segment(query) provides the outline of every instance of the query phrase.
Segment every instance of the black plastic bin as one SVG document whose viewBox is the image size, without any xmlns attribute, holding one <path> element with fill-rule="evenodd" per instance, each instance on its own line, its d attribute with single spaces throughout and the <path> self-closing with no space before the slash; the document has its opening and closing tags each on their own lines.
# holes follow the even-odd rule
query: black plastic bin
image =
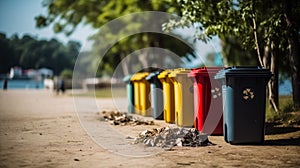
<svg viewBox="0 0 300 168">
<path fill-rule="evenodd" d="M 223 104 L 223 132 L 225 141 L 234 144 L 255 144 L 264 142 L 264 133 L 265 115 L 266 93 L 266 86 L 271 76 L 271 72 L 269 70 L 258 67 L 247 67 L 236 66 L 230 67 L 220 71 L 216 74 L 215 79 L 217 79 L 221 82 L 222 86 Z"/>
<path fill-rule="evenodd" d="M 163 97 L 162 84 L 158 78 L 158 76 L 160 73 L 160 71 L 156 71 L 149 74 L 146 78 L 146 80 L 150 82 L 151 94 L 151 99 L 152 117 L 155 119 L 163 120 L 164 118 L 164 108 Z"/>
</svg>

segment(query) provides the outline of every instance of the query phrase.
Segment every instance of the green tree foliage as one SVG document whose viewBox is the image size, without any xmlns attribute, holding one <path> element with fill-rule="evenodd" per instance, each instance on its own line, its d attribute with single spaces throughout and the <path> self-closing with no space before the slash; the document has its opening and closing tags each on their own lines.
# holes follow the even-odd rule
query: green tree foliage
<svg viewBox="0 0 300 168">
<path fill-rule="evenodd" d="M 69 69 L 65 69 L 60 73 L 60 77 L 63 79 L 72 79 L 72 77 L 73 71 Z"/>
<path fill-rule="evenodd" d="M 121 61 L 124 62 L 124 57 L 136 51 L 141 50 L 145 48 L 154 47 L 162 48 L 170 51 L 180 56 L 185 56 L 186 54 L 190 54 L 192 58 L 185 57 L 190 61 L 195 57 L 193 49 L 183 42 L 177 39 L 175 33 L 171 36 L 162 34 L 154 33 L 141 33 L 123 39 L 113 46 L 105 55 L 99 65 L 95 62 L 91 62 L 94 69 L 98 69 L 97 76 L 107 75 L 111 76 L 114 71 Z M 168 57 L 167 53 L 159 52 L 161 53 L 154 54 L 150 51 L 149 53 L 145 52 L 141 52 L 137 54 L 143 55 L 143 53 L 145 57 L 138 57 L 143 59 L 136 59 L 132 57 L 127 58 L 126 63 L 130 65 L 134 65 L 136 67 L 130 66 L 125 69 L 128 71 L 127 74 L 136 72 L 138 70 L 142 69 L 142 67 L 155 67 L 165 65 L 167 64 L 167 61 L 174 61 L 181 62 L 181 60 L 172 60 L 173 58 Z M 94 55 L 93 59 L 95 59 L 100 51 L 104 49 L 97 44 L 101 44 L 101 36 L 99 39 L 97 35 L 95 36 L 94 51 L 90 54 Z M 151 42 L 142 42 L 150 40 L 148 41 L 154 40 Z M 152 54 L 151 56 L 146 54 Z M 169 58 L 170 60 L 165 60 Z M 159 41 L 155 40 L 159 39 Z M 158 60 L 160 64 L 158 64 Z"/>
<path fill-rule="evenodd" d="M 224 64 L 228 66 L 241 65 L 258 65 L 258 58 L 253 56 L 257 54 L 256 53 L 254 49 L 246 49 L 243 47 L 242 46 L 240 40 L 234 36 L 233 36 L 224 37 L 224 38 L 222 42 L 222 55 L 227 59 L 224 59 Z"/>
<path fill-rule="evenodd" d="M 24 35 L 21 39 L 17 35 L 13 35 L 11 38 L 7 38 L 4 34 L 0 34 L 0 51 L 1 55 L 0 60 L 0 73 L 8 73 L 11 67 L 15 66 L 19 66 L 25 69 L 34 68 L 39 68 L 46 67 L 54 70 L 54 72 L 57 76 L 63 69 L 72 69 L 76 60 L 79 50 L 81 46 L 80 43 L 73 41 L 69 42 L 65 45 L 55 39 L 47 40 L 38 40 L 28 35 Z"/>
<path fill-rule="evenodd" d="M 86 1 L 82 0 L 76 1 L 55 0 L 53 1 L 44 1 L 44 5 L 48 8 L 47 16 L 41 16 L 36 17 L 36 21 L 37 27 L 45 27 L 54 24 L 54 32 L 62 32 L 68 35 L 74 31 L 79 23 L 89 24 L 98 29 L 101 27 L 101 30 L 91 38 L 94 42 L 93 50 L 90 54 L 89 58 L 92 59 L 90 69 L 98 69 L 97 76 L 107 75 L 111 75 L 114 69 L 123 58 L 132 52 L 139 49 L 150 47 L 157 47 L 170 49 L 179 56 L 193 55 L 193 50 L 186 45 L 170 36 L 165 36 L 153 33 L 144 33 L 136 34 L 118 41 L 106 54 L 99 66 L 97 61 L 92 61 L 104 50 L 106 50 L 106 46 L 102 45 L 108 41 L 112 41 L 126 33 L 141 29 L 157 26 L 161 27 L 163 23 L 159 18 L 150 18 L 146 16 L 136 23 L 133 18 L 128 17 L 126 21 L 123 25 L 117 25 L 123 28 L 121 31 L 117 31 L 112 28 L 103 28 L 101 26 L 113 20 L 122 16 L 136 12 L 149 11 L 160 11 L 172 13 L 179 13 L 178 6 L 170 1 L 166 0 L 152 0 L 148 1 L 132 0 L 102 0 Z M 123 61 L 123 66 L 124 74 L 128 74 L 130 70 Z M 156 23 L 140 24 L 143 23 L 147 23 L 147 20 L 152 20 Z M 148 64 L 145 60 L 141 60 L 145 65 Z"/>
<path fill-rule="evenodd" d="M 300 30 L 299 24 L 300 22 L 300 1 L 296 0 L 291 0 L 287 1 L 283 0 L 252 0 L 248 1 L 232 0 L 208 0 L 204 1 L 196 0 L 176 0 L 177 4 L 180 5 L 181 11 L 183 16 L 181 20 L 173 20 L 165 25 L 165 29 L 169 30 L 175 27 L 186 26 L 190 26 L 196 23 L 200 23 L 198 27 L 200 33 L 196 36 L 205 41 L 214 35 L 218 35 L 224 43 L 232 37 L 236 38 L 243 48 L 251 52 L 255 49 L 257 53 L 257 57 L 252 59 L 257 59 L 260 65 L 269 68 L 274 75 L 271 80 L 268 86 L 269 95 L 269 99 L 274 109 L 277 110 L 278 102 L 278 70 L 280 69 L 285 72 L 292 72 L 293 96 L 296 109 L 299 109 L 300 105 L 300 56 L 299 34 Z M 237 58 L 230 55 L 224 55 L 227 60 L 234 59 L 242 60 L 249 56 L 240 54 Z M 288 70 L 286 70 L 287 65 L 290 65 Z"/>
<path fill-rule="evenodd" d="M 98 28 L 104 24 L 112 20 L 124 15 L 136 12 L 149 11 L 163 11 L 172 13 L 178 11 L 177 6 L 167 0 L 152 0 L 148 1 L 132 0 L 92 0 L 87 1 L 85 0 L 76 0 L 78 1 L 70 0 L 44 0 L 43 4 L 48 10 L 47 16 L 40 15 L 36 17 L 36 23 L 37 27 L 44 27 L 48 26 L 54 22 L 54 32 L 63 32 L 67 34 L 71 34 L 75 30 L 77 25 L 82 22 L 87 24 L 91 24 L 94 28 Z"/>
<path fill-rule="evenodd" d="M 1 33 L 0 36 L 0 54 L 1 52 L 0 61 L 0 73 L 5 73 L 9 72 L 10 68 L 10 67 L 14 66 L 16 62 L 18 62 L 19 57 L 16 56 L 16 52 L 11 44 L 9 39 L 7 39 L 5 34 Z"/>
</svg>

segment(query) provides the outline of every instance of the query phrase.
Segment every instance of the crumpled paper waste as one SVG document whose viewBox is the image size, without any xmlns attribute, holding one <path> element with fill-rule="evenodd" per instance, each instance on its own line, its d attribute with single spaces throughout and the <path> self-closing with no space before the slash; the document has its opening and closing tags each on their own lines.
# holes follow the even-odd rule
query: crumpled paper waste
<svg viewBox="0 0 300 168">
<path fill-rule="evenodd" d="M 103 111 L 102 114 L 104 119 L 110 123 L 110 124 L 115 125 L 154 125 L 154 121 L 145 121 L 141 119 L 128 114 L 128 113 L 116 111 L 106 112 L 108 111 Z"/>
<path fill-rule="evenodd" d="M 171 148 L 174 146 L 188 146 L 193 147 L 202 146 L 213 145 L 208 139 L 208 135 L 206 134 L 200 133 L 199 131 L 194 128 L 176 128 L 165 127 L 157 129 L 147 130 L 146 130 L 142 132 L 136 137 L 134 142 L 135 144 L 139 143 L 143 143 L 147 146 L 151 146 L 152 147 L 156 146 L 164 148 Z"/>
</svg>

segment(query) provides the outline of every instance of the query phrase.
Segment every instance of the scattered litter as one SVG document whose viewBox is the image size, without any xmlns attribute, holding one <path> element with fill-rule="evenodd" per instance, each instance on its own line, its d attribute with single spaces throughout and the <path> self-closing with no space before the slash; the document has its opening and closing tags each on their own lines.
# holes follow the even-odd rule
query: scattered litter
<svg viewBox="0 0 300 168">
<path fill-rule="evenodd" d="M 128 136 L 127 135 L 126 139 L 134 139 L 134 137 Z"/>
<path fill-rule="evenodd" d="M 174 128 L 165 127 L 158 129 L 146 130 L 140 133 L 135 139 L 135 144 L 139 143 L 143 143 L 147 146 L 152 146 L 152 147 L 156 146 L 168 149 L 170 149 L 174 146 L 188 146 L 193 147 L 202 146 L 213 145 L 208 139 L 208 138 L 207 134 L 200 133 L 199 131 L 194 128 Z"/>
<path fill-rule="evenodd" d="M 193 163 L 183 163 L 179 162 L 175 164 L 178 164 L 176 165 L 185 166 L 189 166 Z"/>
<path fill-rule="evenodd" d="M 141 119 L 128 114 L 129 113 L 115 111 L 107 112 L 108 111 L 103 111 L 102 114 L 104 119 L 110 123 L 110 124 L 115 125 L 154 125 L 154 121 L 145 121 Z"/>
</svg>

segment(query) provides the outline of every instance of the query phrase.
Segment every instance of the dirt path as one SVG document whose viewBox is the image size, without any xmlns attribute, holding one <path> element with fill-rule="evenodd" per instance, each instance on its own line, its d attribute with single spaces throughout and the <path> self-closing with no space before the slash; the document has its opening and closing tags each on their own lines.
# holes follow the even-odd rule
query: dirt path
<svg viewBox="0 0 300 168">
<path fill-rule="evenodd" d="M 244 166 L 247 167 L 263 167 L 267 166 L 278 167 L 300 167 L 300 161 L 299 157 L 300 151 L 300 130 L 296 128 L 291 129 L 279 128 L 266 136 L 266 144 L 257 146 L 235 146 L 226 144 L 221 136 L 212 136 L 208 138 L 217 145 L 212 146 L 193 148 L 176 147 L 170 151 L 160 151 L 156 154 L 145 157 L 130 157 L 122 155 L 122 147 L 127 148 L 128 142 L 133 140 L 124 138 L 123 144 L 118 143 L 114 138 L 116 132 L 120 133 L 121 137 L 134 136 L 141 131 L 147 129 L 166 125 L 165 123 L 158 121 L 155 126 L 111 126 L 104 122 L 99 121 L 98 111 L 113 109 L 115 104 L 109 99 L 96 99 L 97 108 L 93 105 L 95 100 L 91 98 L 83 98 L 77 99 L 75 105 L 73 98 L 68 96 L 57 96 L 47 91 L 41 90 L 10 90 L 0 92 L 0 167 L 181 167 L 185 166 L 192 167 L 205 167 L 209 166 L 220 167 Z M 135 146 L 131 145 L 134 149 L 129 153 L 136 156 L 135 152 L 149 152 L 149 149 L 138 145 Z M 152 148 L 149 153 L 153 153 Z M 82 103 L 78 108 L 78 104 Z"/>
</svg>

